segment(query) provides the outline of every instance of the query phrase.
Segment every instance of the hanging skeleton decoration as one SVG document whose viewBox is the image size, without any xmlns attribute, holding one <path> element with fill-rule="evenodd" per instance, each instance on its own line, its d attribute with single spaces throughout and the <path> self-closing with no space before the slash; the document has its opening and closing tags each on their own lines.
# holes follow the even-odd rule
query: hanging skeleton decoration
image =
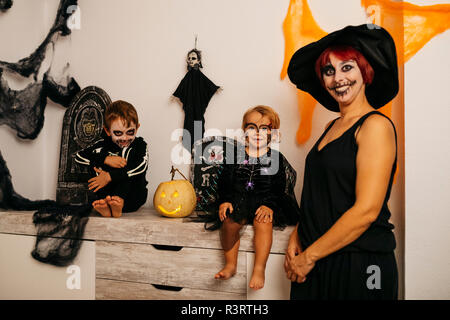
<svg viewBox="0 0 450 320">
<path fill-rule="evenodd" d="M 201 72 L 200 68 L 203 68 L 201 61 L 201 52 L 195 48 L 188 52 L 187 57 L 187 66 L 188 72 L 182 80 L 173 95 L 174 96 L 180 99 L 183 105 L 183 109 L 185 113 L 183 140 L 183 145 L 190 153 L 195 140 L 203 138 L 205 121 L 204 114 L 210 100 L 214 94 L 220 87 L 217 86 Z M 194 136 L 194 125 L 196 122 L 201 124 L 197 130 L 201 128 L 201 136 Z"/>
<path fill-rule="evenodd" d="M 188 71 L 192 69 L 198 70 L 199 68 L 203 68 L 202 64 L 201 63 L 201 51 L 195 50 L 197 49 L 193 49 L 188 53 L 187 58 L 187 65 Z"/>
</svg>

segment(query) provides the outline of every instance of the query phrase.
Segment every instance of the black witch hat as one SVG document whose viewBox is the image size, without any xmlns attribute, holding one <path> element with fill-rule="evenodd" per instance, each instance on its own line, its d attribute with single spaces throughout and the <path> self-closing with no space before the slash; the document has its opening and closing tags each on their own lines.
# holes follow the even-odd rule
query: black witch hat
<svg viewBox="0 0 450 320">
<path fill-rule="evenodd" d="M 323 51 L 329 47 L 337 45 L 345 45 L 350 46 L 359 51 L 366 59 L 372 67 L 374 71 L 374 77 L 371 84 L 366 86 L 365 92 L 369 104 L 376 109 L 380 108 L 390 101 L 398 94 L 399 87 L 397 57 L 396 53 L 395 44 L 391 36 L 386 30 L 379 26 L 371 24 L 365 24 L 358 26 L 348 26 L 342 29 L 329 34 L 321 39 L 299 49 L 291 58 L 288 68 L 288 75 L 290 79 L 298 88 L 311 94 L 318 102 L 331 111 L 339 112 L 339 106 L 337 102 L 327 91 L 322 85 L 315 71 L 315 63 Z"/>
</svg>

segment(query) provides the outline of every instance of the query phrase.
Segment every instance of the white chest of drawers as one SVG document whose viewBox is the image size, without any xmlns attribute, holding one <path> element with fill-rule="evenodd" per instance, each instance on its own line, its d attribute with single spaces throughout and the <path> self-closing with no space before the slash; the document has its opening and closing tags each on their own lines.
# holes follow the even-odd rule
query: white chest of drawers
<svg viewBox="0 0 450 320">
<path fill-rule="evenodd" d="M 224 281 L 214 279 L 214 274 L 223 267 L 224 260 L 219 237 L 219 231 L 206 231 L 201 223 L 187 222 L 183 219 L 173 219 L 162 217 L 150 209 L 142 209 L 137 212 L 125 214 L 119 219 L 101 217 L 95 214 L 88 219 L 83 239 L 95 244 L 95 260 L 90 262 L 86 258 L 79 260 L 88 265 L 81 268 L 95 269 L 95 299 L 178 299 L 182 300 L 233 299 L 241 300 L 250 299 L 288 299 L 290 283 L 286 278 L 283 269 L 284 254 L 293 226 L 282 230 L 274 230 L 273 244 L 266 271 L 266 284 L 262 290 L 254 291 L 247 287 L 253 264 L 253 227 L 247 226 L 242 234 L 237 274 L 229 280 Z M 35 236 L 36 231 L 32 221 L 33 212 L 21 212 L 8 211 L 0 213 L 0 233 L 26 237 Z M 48 264 L 47 268 L 57 268 Z M 84 241 L 80 254 L 83 252 Z"/>
</svg>

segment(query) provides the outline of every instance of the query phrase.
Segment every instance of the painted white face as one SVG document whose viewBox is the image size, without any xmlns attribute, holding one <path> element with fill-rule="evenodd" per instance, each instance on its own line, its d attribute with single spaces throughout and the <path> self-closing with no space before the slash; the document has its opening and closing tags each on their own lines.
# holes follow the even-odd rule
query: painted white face
<svg viewBox="0 0 450 320">
<path fill-rule="evenodd" d="M 130 127 L 126 126 L 126 122 L 119 118 L 113 121 L 112 122 L 109 130 L 105 130 L 115 144 L 116 144 L 121 148 L 127 147 L 133 142 L 136 137 L 138 126 L 131 122 Z"/>
<path fill-rule="evenodd" d="M 271 124 L 270 119 L 266 116 L 261 115 L 260 113 L 255 111 L 249 114 L 246 119 L 246 124 L 244 130 L 245 134 L 246 142 L 251 149 L 258 149 L 266 147 L 270 141 L 271 137 Z"/>
<path fill-rule="evenodd" d="M 331 53 L 329 57 L 330 62 L 322 68 L 322 74 L 324 83 L 327 90 L 334 99 L 341 105 L 347 105 L 354 101 L 359 94 L 364 94 L 365 86 L 361 72 L 355 60 L 341 60 Z"/>
<path fill-rule="evenodd" d="M 199 60 L 197 54 L 198 53 L 192 52 L 188 55 L 187 61 L 188 65 L 192 68 L 196 65 L 198 65 L 200 61 Z"/>
</svg>

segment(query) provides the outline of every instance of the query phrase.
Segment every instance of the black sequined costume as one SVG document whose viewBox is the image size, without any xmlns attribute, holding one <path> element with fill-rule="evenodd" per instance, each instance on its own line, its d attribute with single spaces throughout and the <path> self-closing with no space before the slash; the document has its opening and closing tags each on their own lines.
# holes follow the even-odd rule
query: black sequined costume
<svg viewBox="0 0 450 320">
<path fill-rule="evenodd" d="M 249 157 L 246 152 L 237 156 L 234 164 L 225 164 L 219 178 L 218 193 L 218 200 L 216 203 L 216 209 L 212 216 L 213 224 L 206 229 L 213 230 L 218 229 L 221 223 L 218 217 L 218 209 L 219 205 L 225 202 L 230 202 L 233 206 L 233 213 L 228 213 L 228 217 L 241 224 L 252 224 L 256 211 L 261 205 L 265 205 L 273 210 L 273 226 L 282 228 L 288 225 L 295 225 L 298 220 L 299 208 L 293 189 L 295 185 L 296 176 L 295 172 L 282 154 L 277 151 L 269 149 L 267 154 L 258 158 Z"/>
</svg>

